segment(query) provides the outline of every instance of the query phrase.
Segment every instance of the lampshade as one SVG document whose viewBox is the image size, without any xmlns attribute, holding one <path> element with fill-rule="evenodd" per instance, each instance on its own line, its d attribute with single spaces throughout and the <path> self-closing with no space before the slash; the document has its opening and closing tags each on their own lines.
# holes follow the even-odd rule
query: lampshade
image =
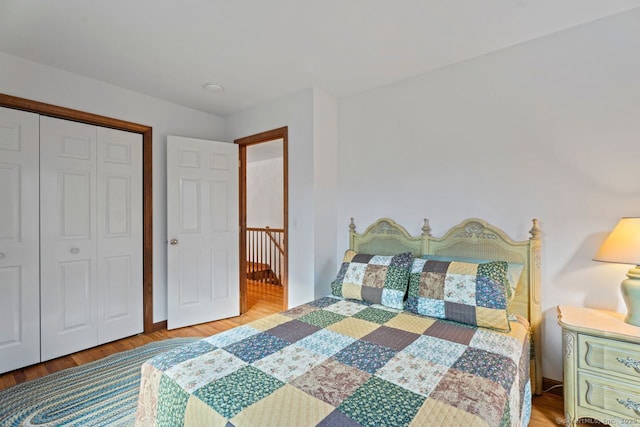
<svg viewBox="0 0 640 427">
<path fill-rule="evenodd" d="M 632 325 L 640 326 L 640 218 L 626 217 L 621 219 L 613 230 L 606 239 L 598 251 L 593 259 L 597 261 L 636 265 L 627 272 L 627 278 L 621 282 L 621 289 L 624 300 L 627 307 L 627 315 L 624 321 Z"/>
<path fill-rule="evenodd" d="M 597 261 L 627 264 L 640 265 L 640 218 L 630 217 L 626 217 L 621 219 L 613 230 L 606 239 L 592 260 Z"/>
</svg>

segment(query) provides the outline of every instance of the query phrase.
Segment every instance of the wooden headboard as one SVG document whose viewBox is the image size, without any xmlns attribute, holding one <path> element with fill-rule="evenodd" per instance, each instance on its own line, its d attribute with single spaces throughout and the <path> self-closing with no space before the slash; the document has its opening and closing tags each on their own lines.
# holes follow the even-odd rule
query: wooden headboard
<svg viewBox="0 0 640 427">
<path fill-rule="evenodd" d="M 509 307 L 510 312 L 517 314 L 527 319 L 531 325 L 532 339 L 532 365 L 531 369 L 532 389 L 537 395 L 542 391 L 541 350 L 541 323 L 542 315 L 540 294 L 541 264 L 541 245 L 538 221 L 534 219 L 530 232 L 531 238 L 524 241 L 514 241 L 501 230 L 481 219 L 471 218 L 453 227 L 440 238 L 431 236 L 431 230 L 427 219 L 424 220 L 421 237 L 413 237 L 401 226 L 388 218 L 379 219 L 360 234 L 356 232 L 356 228 L 352 217 L 349 227 L 349 237 L 350 248 L 358 252 L 385 255 L 392 255 L 402 252 L 412 252 L 414 256 L 429 255 L 451 256 L 484 260 L 495 260 L 522 263 L 524 267 L 514 298 Z"/>
</svg>

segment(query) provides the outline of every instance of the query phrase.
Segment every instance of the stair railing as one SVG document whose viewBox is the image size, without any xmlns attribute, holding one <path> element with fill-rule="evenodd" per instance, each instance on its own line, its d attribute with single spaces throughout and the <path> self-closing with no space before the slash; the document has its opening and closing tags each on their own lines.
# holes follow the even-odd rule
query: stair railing
<svg viewBox="0 0 640 427">
<path fill-rule="evenodd" d="M 282 273 L 284 252 L 284 229 L 273 228 L 267 227 L 262 228 L 252 227 L 247 227 L 247 278 L 258 282 L 282 285 Z"/>
</svg>

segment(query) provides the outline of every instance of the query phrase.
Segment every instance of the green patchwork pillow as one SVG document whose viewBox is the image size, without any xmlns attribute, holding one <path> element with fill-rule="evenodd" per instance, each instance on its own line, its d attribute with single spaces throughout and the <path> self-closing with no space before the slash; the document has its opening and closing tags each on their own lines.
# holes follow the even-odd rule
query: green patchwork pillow
<svg viewBox="0 0 640 427">
<path fill-rule="evenodd" d="M 345 298 L 360 300 L 372 303 L 381 304 L 390 308 L 403 309 L 404 297 L 406 293 L 413 256 L 410 252 L 392 256 L 361 254 L 349 249 L 344 255 L 341 267 L 336 278 L 331 285 L 333 295 Z"/>
<path fill-rule="evenodd" d="M 479 263 L 448 261 L 438 261 L 423 259 L 415 259 L 412 265 L 409 283 L 408 298 L 404 305 L 406 309 L 417 314 L 450 320 L 471 325 L 506 331 L 510 330 L 507 308 L 508 304 L 507 289 L 509 287 L 507 275 L 508 263 L 501 261 Z"/>
</svg>

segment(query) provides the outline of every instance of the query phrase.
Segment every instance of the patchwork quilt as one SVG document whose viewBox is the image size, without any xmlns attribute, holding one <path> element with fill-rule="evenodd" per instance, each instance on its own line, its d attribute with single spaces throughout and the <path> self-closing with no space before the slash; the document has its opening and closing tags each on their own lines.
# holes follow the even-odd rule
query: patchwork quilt
<svg viewBox="0 0 640 427">
<path fill-rule="evenodd" d="M 377 426 L 527 426 L 530 414 L 531 392 L 529 377 L 529 326 L 521 317 L 513 321 L 508 333 L 423 316 L 370 303 L 333 297 L 326 297 L 212 336 L 152 358 L 143 365 L 136 426 L 152 426 L 200 425 L 205 426 Z"/>
</svg>

